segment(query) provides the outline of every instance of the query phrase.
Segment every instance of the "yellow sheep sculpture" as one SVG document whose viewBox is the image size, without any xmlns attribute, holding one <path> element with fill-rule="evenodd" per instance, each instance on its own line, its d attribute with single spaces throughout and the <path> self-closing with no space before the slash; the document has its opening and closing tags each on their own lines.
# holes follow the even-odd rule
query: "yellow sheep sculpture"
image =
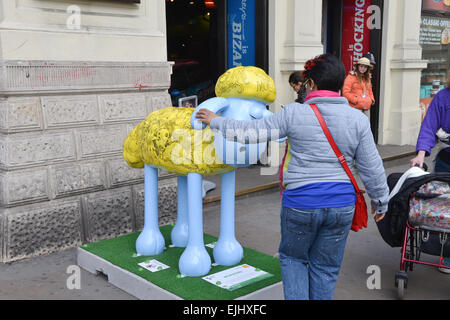
<svg viewBox="0 0 450 320">
<path fill-rule="evenodd" d="M 208 109 L 223 116 L 239 120 L 253 120 L 273 115 L 265 107 L 276 99 L 276 89 L 273 81 L 262 69 L 254 67 L 238 67 L 229 70 L 220 77 L 216 85 L 216 97 L 206 101 L 195 109 L 171 107 L 153 112 L 130 133 L 124 143 L 123 157 L 132 168 L 145 168 L 145 217 L 144 228 L 136 242 L 137 253 L 144 256 L 153 256 L 163 252 L 165 245 L 164 239 L 158 227 L 158 168 L 178 175 L 178 215 L 176 224 L 171 233 L 171 238 L 173 246 L 186 248 L 179 260 L 179 268 L 182 275 L 194 277 L 204 276 L 209 273 L 211 266 L 211 258 L 204 247 L 203 238 L 202 203 L 202 176 L 221 174 L 221 218 L 219 239 L 212 252 L 216 264 L 229 266 L 239 263 L 243 255 L 243 248 L 235 238 L 234 223 L 235 168 L 254 164 L 265 150 L 267 143 L 259 143 L 257 147 L 226 140 L 223 136 L 213 132 L 210 128 L 196 120 L 196 113 L 201 109 Z"/>
</svg>

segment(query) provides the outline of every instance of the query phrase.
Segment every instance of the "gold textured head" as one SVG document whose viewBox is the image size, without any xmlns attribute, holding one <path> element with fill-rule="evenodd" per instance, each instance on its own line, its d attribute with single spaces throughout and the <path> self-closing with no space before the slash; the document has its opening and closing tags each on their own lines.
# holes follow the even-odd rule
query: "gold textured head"
<svg viewBox="0 0 450 320">
<path fill-rule="evenodd" d="M 232 98 L 253 99 L 269 104 L 276 100 L 276 88 L 273 79 L 266 74 L 265 71 L 257 67 L 248 66 L 250 67 L 238 67 L 230 69 L 223 74 L 218 80 L 216 86 L 216 96 L 226 98 Z"/>
</svg>

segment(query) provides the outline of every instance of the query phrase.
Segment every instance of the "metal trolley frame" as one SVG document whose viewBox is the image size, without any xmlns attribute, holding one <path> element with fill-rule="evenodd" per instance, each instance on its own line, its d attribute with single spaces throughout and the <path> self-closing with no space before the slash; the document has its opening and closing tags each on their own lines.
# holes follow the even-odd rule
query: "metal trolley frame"
<svg viewBox="0 0 450 320">
<path fill-rule="evenodd" d="M 400 265 L 400 271 L 395 274 L 395 285 L 397 288 L 398 296 L 401 300 L 403 298 L 408 285 L 408 271 L 414 271 L 414 264 L 418 264 L 440 268 L 450 269 L 450 266 L 444 265 L 444 248 L 448 238 L 450 240 L 450 230 L 439 230 L 423 226 L 419 227 L 412 227 L 408 220 L 405 232 Z M 438 235 L 440 240 L 441 248 L 439 259 L 439 264 L 421 260 L 421 242 L 426 242 L 431 234 Z"/>
</svg>

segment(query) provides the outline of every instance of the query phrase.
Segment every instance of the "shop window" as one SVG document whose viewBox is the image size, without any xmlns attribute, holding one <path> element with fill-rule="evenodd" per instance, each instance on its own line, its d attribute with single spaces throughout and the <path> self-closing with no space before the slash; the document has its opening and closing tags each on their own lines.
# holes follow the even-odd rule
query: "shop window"
<svg viewBox="0 0 450 320">
<path fill-rule="evenodd" d="M 179 99 L 195 95 L 199 97 L 199 103 L 214 95 L 214 84 L 217 79 L 217 9 L 215 1 L 187 0 L 166 0 L 167 34 L 168 60 L 174 62 L 171 80 L 171 86 L 169 90 L 172 99 L 172 103 L 175 107 L 179 105 Z"/>
<path fill-rule="evenodd" d="M 423 0 L 422 5 L 422 11 L 420 31 L 420 43 L 422 47 L 422 58 L 428 61 L 427 69 L 422 71 L 421 81 L 420 104 L 422 111 L 422 117 L 424 117 L 429 106 L 433 98 L 439 90 L 443 89 L 446 85 L 450 63 L 450 0 Z"/>
</svg>

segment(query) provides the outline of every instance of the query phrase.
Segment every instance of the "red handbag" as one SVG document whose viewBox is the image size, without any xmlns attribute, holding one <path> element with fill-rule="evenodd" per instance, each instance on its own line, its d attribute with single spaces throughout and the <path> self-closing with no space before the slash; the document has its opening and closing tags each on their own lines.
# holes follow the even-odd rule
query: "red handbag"
<svg viewBox="0 0 450 320">
<path fill-rule="evenodd" d="M 352 224 L 351 230 L 358 232 L 360 229 L 367 228 L 368 215 L 366 202 L 364 196 L 365 191 L 359 189 L 358 185 L 344 157 L 340 151 L 333 138 L 316 104 L 312 104 L 314 105 L 310 105 L 318 119 L 321 126 L 329 142 L 339 161 L 349 177 L 355 189 L 356 194 L 357 198 L 355 205 L 355 211 Z"/>
</svg>

